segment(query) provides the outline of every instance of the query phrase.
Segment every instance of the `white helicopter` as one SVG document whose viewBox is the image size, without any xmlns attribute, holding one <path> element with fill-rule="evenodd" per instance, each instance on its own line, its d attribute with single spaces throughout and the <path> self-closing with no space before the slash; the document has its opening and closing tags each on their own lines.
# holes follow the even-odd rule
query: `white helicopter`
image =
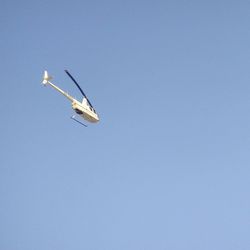
<svg viewBox="0 0 250 250">
<path fill-rule="evenodd" d="M 72 107 L 77 114 L 89 122 L 94 123 L 98 122 L 99 120 L 98 114 L 96 112 L 91 103 L 79 85 L 69 72 L 65 70 L 66 73 L 76 85 L 82 94 L 83 98 L 82 102 L 80 102 L 58 87 L 51 82 L 50 81 L 52 78 L 48 73 L 47 71 L 44 71 L 43 79 L 42 83 L 44 86 L 49 85 L 58 91 L 71 101 L 72 105 Z M 70 117 L 72 119 L 84 126 L 87 127 L 87 125 L 77 120 L 74 115 Z"/>
</svg>

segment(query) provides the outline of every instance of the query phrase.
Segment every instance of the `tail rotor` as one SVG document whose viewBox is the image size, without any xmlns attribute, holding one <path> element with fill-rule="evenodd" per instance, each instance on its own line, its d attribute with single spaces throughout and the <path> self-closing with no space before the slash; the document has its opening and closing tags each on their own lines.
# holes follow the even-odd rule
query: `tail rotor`
<svg viewBox="0 0 250 250">
<path fill-rule="evenodd" d="M 48 81 L 52 79 L 52 78 L 48 73 L 46 70 L 44 72 L 42 84 L 45 85 L 49 82 Z"/>
</svg>

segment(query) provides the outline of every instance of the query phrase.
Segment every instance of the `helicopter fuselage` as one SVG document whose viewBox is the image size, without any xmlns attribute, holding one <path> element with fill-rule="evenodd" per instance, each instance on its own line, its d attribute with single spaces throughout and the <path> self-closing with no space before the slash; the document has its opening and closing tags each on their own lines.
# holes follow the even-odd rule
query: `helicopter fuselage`
<svg viewBox="0 0 250 250">
<path fill-rule="evenodd" d="M 95 123 L 99 121 L 99 118 L 94 109 L 91 107 L 74 99 L 72 103 L 72 107 L 75 112 L 83 118 L 88 121 L 92 123 Z"/>
</svg>

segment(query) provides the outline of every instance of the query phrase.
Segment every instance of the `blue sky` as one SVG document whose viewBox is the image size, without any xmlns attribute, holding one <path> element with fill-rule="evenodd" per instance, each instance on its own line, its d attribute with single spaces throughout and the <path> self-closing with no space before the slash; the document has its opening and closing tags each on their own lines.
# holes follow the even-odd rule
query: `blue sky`
<svg viewBox="0 0 250 250">
<path fill-rule="evenodd" d="M 147 250 L 156 249 L 189 250 L 248 250 L 250 246 L 250 203 L 249 198 L 250 180 L 250 118 L 250 75 L 249 70 L 250 58 L 249 1 L 183 1 L 31 1 L 25 0 L 20 2 L 2 1 L 0 15 L 1 116 L 0 199 L 0 249 L 9 250 L 59 250 L 73 249 L 110 250 L 114 249 Z M 80 93 L 63 71 L 67 68 L 78 81 L 93 103 L 101 118 L 101 123 L 84 128 L 68 118 L 74 113 L 68 100 L 52 89 L 41 85 L 42 75 L 46 68 L 53 76 L 56 84 L 77 98 L 81 98 Z"/>
</svg>

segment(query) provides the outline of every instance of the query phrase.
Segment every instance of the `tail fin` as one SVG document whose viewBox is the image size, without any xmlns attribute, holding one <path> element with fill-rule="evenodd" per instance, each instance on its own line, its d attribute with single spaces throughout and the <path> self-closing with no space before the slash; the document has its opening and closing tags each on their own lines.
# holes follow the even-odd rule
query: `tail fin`
<svg viewBox="0 0 250 250">
<path fill-rule="evenodd" d="M 52 79 L 51 75 L 50 77 L 47 71 L 45 69 L 43 77 L 43 82 L 42 82 L 45 86 L 47 84 L 50 79 Z"/>
</svg>

